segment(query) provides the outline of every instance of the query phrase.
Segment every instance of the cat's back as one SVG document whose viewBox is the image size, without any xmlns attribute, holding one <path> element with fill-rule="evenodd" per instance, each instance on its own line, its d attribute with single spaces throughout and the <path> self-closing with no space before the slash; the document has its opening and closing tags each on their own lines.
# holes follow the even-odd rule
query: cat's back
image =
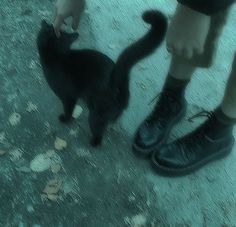
<svg viewBox="0 0 236 227">
<path fill-rule="evenodd" d="M 114 63 L 109 57 L 102 53 L 94 50 L 86 49 L 81 50 L 71 50 L 65 54 L 64 53 L 61 59 L 60 58 L 62 70 L 66 76 L 71 81 L 75 84 L 79 84 L 86 88 L 93 90 L 102 90 L 108 86 L 110 80 L 110 76 L 113 68 L 114 67 Z"/>
<path fill-rule="evenodd" d="M 74 67 L 72 68 L 77 68 L 79 67 L 85 71 L 83 72 L 90 71 L 88 72 L 95 70 L 98 72 L 102 71 L 107 68 L 113 67 L 114 63 L 108 56 L 98 51 L 88 49 L 84 49 L 82 50 L 71 50 L 67 56 L 65 56 L 67 60 L 68 64 L 69 64 Z"/>
</svg>

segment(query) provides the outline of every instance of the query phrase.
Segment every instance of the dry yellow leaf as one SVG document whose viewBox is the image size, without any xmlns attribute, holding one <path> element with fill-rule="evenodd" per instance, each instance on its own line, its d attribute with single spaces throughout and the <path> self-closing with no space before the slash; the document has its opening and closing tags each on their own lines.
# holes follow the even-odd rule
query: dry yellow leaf
<svg viewBox="0 0 236 227">
<path fill-rule="evenodd" d="M 52 201 L 57 201 L 59 197 L 58 195 L 54 194 L 47 194 L 47 198 Z"/>
<path fill-rule="evenodd" d="M 38 109 L 37 105 L 33 104 L 32 102 L 28 102 L 26 111 L 29 112 L 29 113 L 38 111 Z"/>
<path fill-rule="evenodd" d="M 61 165 L 59 164 L 55 164 L 51 166 L 51 171 L 54 173 L 58 173 L 61 169 Z"/>
<path fill-rule="evenodd" d="M 58 195 L 54 194 L 41 194 L 41 200 L 44 201 L 49 200 L 54 201 L 58 201 L 56 200 L 60 197 Z"/>
<path fill-rule="evenodd" d="M 46 156 L 49 158 L 51 158 L 55 156 L 55 151 L 53 150 L 49 150 L 46 152 Z"/>
<path fill-rule="evenodd" d="M 67 142 L 64 140 L 57 137 L 54 144 L 55 148 L 55 149 L 60 151 L 65 149 L 67 146 Z"/>
<path fill-rule="evenodd" d="M 62 184 L 62 180 L 54 179 L 52 180 L 50 180 L 45 187 L 43 191 L 46 194 L 57 194 L 61 188 Z"/>
<path fill-rule="evenodd" d="M 72 116 L 74 116 L 72 117 L 76 119 L 79 118 L 79 117 L 82 113 L 83 112 L 83 108 L 81 106 L 77 105 L 76 104 L 76 108 L 75 106 Z"/>
<path fill-rule="evenodd" d="M 48 197 L 47 196 L 46 194 L 41 194 L 40 196 L 42 201 L 46 201 Z"/>
<path fill-rule="evenodd" d="M 4 150 L 0 150 L 0 156 L 1 156 L 7 153 L 8 152 Z"/>
<path fill-rule="evenodd" d="M 21 115 L 17 113 L 13 113 L 9 118 L 9 121 L 12 126 L 15 126 L 20 123 L 21 119 Z"/>
</svg>

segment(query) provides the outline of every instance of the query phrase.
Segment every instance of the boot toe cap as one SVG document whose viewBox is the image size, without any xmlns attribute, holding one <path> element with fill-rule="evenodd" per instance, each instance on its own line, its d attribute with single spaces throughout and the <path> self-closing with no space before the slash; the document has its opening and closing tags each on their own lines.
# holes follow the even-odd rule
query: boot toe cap
<svg viewBox="0 0 236 227">
<path fill-rule="evenodd" d="M 152 159 L 155 165 L 162 166 L 162 167 L 172 169 L 179 169 L 184 167 L 185 163 L 182 156 L 181 156 L 179 152 L 176 152 L 177 148 L 175 145 L 176 144 L 170 144 L 162 147 L 158 150 L 153 153 L 153 155 Z"/>
<path fill-rule="evenodd" d="M 142 149 L 150 149 L 157 146 L 163 139 L 163 135 L 161 131 L 158 127 L 152 126 L 147 126 L 146 122 L 145 124 L 141 125 L 141 126 L 136 133 L 134 142 L 136 146 L 140 147 Z"/>
</svg>

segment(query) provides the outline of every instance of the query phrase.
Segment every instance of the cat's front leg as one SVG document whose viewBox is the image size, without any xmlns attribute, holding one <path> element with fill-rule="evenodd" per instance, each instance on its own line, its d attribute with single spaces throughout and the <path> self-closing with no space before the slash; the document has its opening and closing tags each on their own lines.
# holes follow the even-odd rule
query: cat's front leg
<svg viewBox="0 0 236 227">
<path fill-rule="evenodd" d="M 64 114 L 60 114 L 62 115 L 58 115 L 60 116 L 58 117 L 60 121 L 60 122 L 64 123 L 68 123 L 71 119 L 72 118 L 67 116 Z"/>
<path fill-rule="evenodd" d="M 94 112 L 91 112 L 90 110 L 89 119 L 89 123 L 92 134 L 92 137 L 90 141 L 90 144 L 95 147 L 101 145 L 104 132 L 108 123 L 106 118 L 100 116 Z"/>
<path fill-rule="evenodd" d="M 63 104 L 64 112 L 64 113 L 59 116 L 59 120 L 64 123 L 65 123 L 69 122 L 72 118 L 72 114 L 76 104 L 76 100 L 71 98 L 66 98 L 61 100 Z"/>
<path fill-rule="evenodd" d="M 90 143 L 93 147 L 97 147 L 97 146 L 101 145 L 102 141 L 102 136 L 93 136 L 90 141 Z"/>
</svg>

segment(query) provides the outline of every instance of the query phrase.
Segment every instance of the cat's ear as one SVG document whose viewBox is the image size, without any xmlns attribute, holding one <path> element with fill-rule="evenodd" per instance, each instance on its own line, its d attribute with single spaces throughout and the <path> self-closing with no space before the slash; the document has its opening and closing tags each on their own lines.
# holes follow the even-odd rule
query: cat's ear
<svg viewBox="0 0 236 227">
<path fill-rule="evenodd" d="M 78 33 L 74 33 L 70 34 L 71 43 L 72 41 L 73 43 L 76 39 L 77 41 L 77 39 L 79 36 L 79 34 Z"/>
<path fill-rule="evenodd" d="M 43 19 L 41 22 L 41 27 L 45 28 L 49 27 L 49 25 L 46 21 L 46 20 Z"/>
</svg>

